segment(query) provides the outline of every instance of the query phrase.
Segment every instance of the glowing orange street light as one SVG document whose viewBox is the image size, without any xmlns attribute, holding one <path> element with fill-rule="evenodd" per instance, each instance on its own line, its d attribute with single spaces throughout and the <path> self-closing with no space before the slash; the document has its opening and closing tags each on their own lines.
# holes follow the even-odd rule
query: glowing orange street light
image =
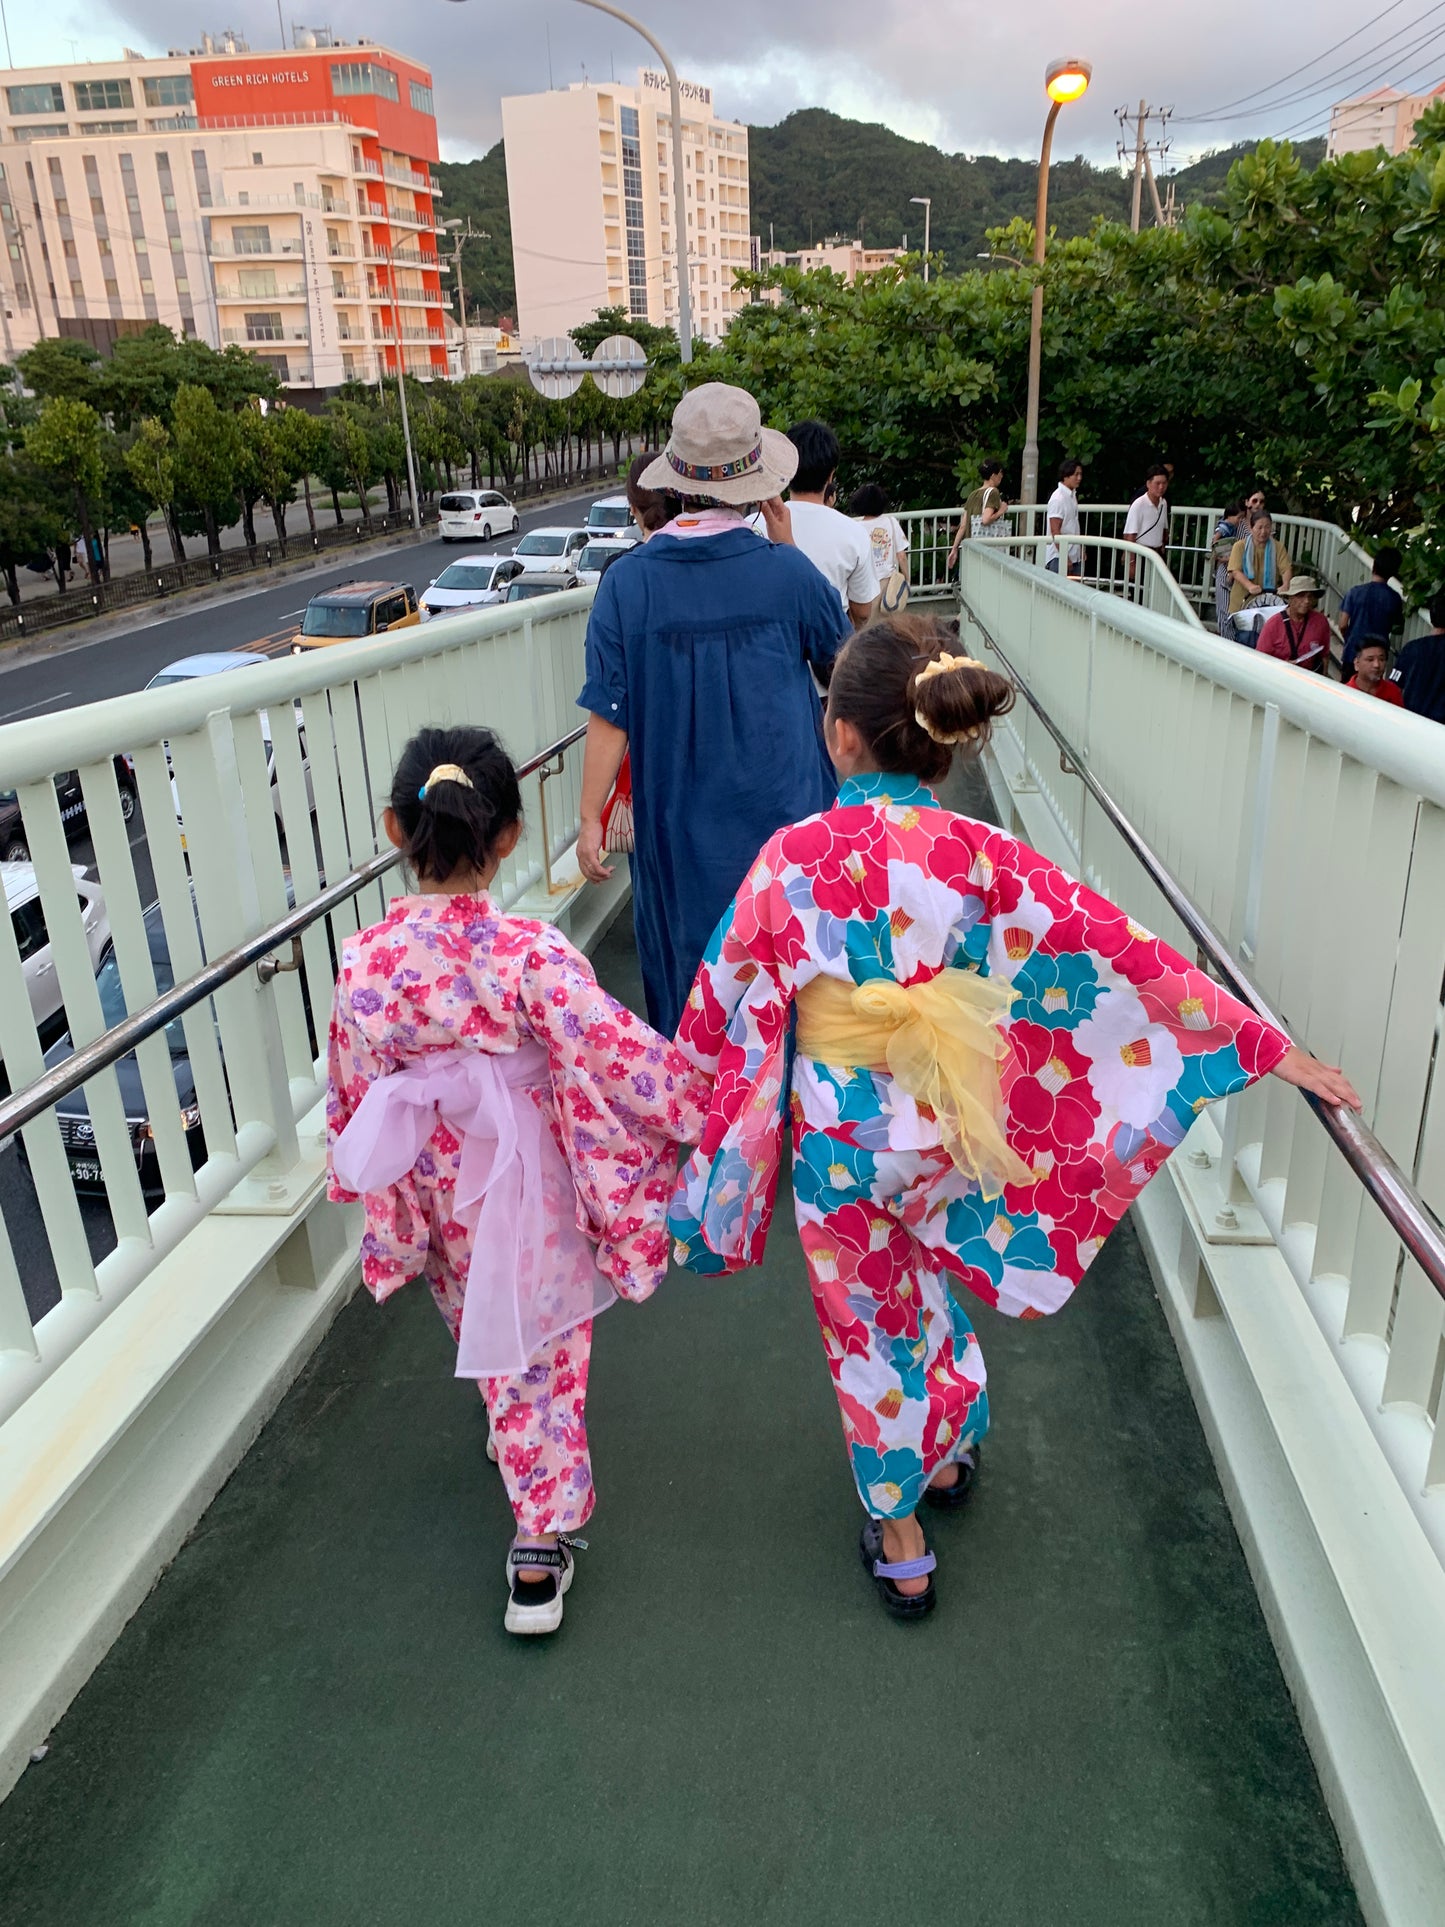
<svg viewBox="0 0 1445 1927">
<path fill-rule="evenodd" d="M 1079 100 L 1087 90 L 1093 73 L 1090 61 L 1072 58 L 1051 62 L 1046 71 L 1045 88 L 1051 104 L 1043 136 L 1038 181 L 1033 256 L 1034 265 L 1041 267 L 1045 259 L 1048 183 L 1054 125 L 1062 106 Z M 1021 504 L 1030 505 L 1038 500 L 1038 422 L 1040 398 L 1043 289 L 1041 277 L 1032 289 L 1025 444 L 1021 472 Z"/>
</svg>

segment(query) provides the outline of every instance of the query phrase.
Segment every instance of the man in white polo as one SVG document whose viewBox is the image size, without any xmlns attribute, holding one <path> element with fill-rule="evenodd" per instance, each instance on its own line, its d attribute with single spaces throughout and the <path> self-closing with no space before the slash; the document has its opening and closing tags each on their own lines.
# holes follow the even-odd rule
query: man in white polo
<svg viewBox="0 0 1445 1927">
<path fill-rule="evenodd" d="M 1058 484 L 1049 498 L 1046 511 L 1047 530 L 1051 539 L 1047 548 L 1045 566 L 1049 572 L 1060 573 L 1060 536 L 1078 535 L 1080 531 L 1078 490 L 1082 480 L 1083 466 L 1076 458 L 1066 458 L 1060 467 Z M 1082 574 L 1082 545 L 1070 544 L 1067 551 L 1067 575 L 1078 576 Z"/>
<path fill-rule="evenodd" d="M 1124 540 L 1152 550 L 1160 562 L 1167 566 L 1166 554 L 1169 536 L 1169 507 L 1165 494 L 1169 473 L 1165 465 L 1156 462 L 1146 472 L 1145 491 L 1130 504 L 1123 532 Z M 1134 579 L 1135 565 L 1131 557 L 1130 579 Z"/>
</svg>

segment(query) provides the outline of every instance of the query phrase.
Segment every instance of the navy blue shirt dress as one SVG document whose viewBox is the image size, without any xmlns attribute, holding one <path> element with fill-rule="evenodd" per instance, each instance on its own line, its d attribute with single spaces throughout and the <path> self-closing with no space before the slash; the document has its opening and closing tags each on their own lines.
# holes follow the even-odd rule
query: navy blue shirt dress
<svg viewBox="0 0 1445 1927">
<path fill-rule="evenodd" d="M 837 782 L 825 748 L 815 670 L 825 677 L 852 628 L 835 589 L 802 552 L 739 528 L 692 538 L 656 535 L 609 569 L 598 585 L 586 639 L 586 680 L 578 704 L 627 732 L 631 756 L 635 847 L 632 864 L 635 929 L 650 1021 L 663 1035 L 674 1035 L 705 947 L 762 845 L 780 827 L 830 806 Z"/>
</svg>

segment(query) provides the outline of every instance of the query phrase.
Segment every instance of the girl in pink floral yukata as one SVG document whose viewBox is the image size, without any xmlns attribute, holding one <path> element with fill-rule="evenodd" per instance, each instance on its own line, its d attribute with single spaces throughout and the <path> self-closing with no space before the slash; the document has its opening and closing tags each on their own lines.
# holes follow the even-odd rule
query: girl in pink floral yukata
<svg viewBox="0 0 1445 1927">
<path fill-rule="evenodd" d="M 949 1282 L 1010 1316 L 1041 1317 L 1065 1304 L 1131 1200 L 1183 1137 L 1201 1106 L 1271 1072 L 1334 1103 L 1360 1103 L 1342 1074 L 1315 1062 L 1112 904 L 1000 830 L 941 809 L 930 787 L 947 776 L 956 746 L 975 750 L 1014 695 L 1010 683 L 952 649 L 956 635 L 940 622 L 907 617 L 874 624 L 846 644 L 831 679 L 825 731 L 842 784 L 833 808 L 777 832 L 764 847 L 705 954 L 677 1040 L 716 1081 L 706 1133 L 680 1181 L 672 1216 L 680 1262 L 707 1273 L 758 1263 L 770 1221 L 784 1131 L 792 1124 L 795 1213 L 862 1509 L 862 1558 L 891 1614 L 915 1619 L 933 1608 L 935 1560 L 915 1513 L 922 1502 L 947 1513 L 968 1498 L 989 1418 L 982 1352 Z"/>
<path fill-rule="evenodd" d="M 602 991 L 588 962 L 549 924 L 499 913 L 486 890 L 521 833 L 521 800 L 516 772 L 495 737 L 483 728 L 424 729 L 402 752 L 384 825 L 417 877 L 417 894 L 395 899 L 386 918 L 343 948 L 329 1042 L 328 1138 L 333 1200 L 364 1199 L 363 1280 L 379 1302 L 410 1279 L 424 1276 L 458 1346 L 457 1375 L 479 1381 L 517 1529 L 506 1559 L 506 1629 L 524 1635 L 556 1630 L 573 1574 L 572 1539 L 595 1505 L 584 1417 L 593 1316 L 621 1296 L 639 1302 L 655 1291 L 668 1262 L 665 1220 L 680 1143 L 698 1139 L 708 1085 L 679 1051 Z"/>
</svg>

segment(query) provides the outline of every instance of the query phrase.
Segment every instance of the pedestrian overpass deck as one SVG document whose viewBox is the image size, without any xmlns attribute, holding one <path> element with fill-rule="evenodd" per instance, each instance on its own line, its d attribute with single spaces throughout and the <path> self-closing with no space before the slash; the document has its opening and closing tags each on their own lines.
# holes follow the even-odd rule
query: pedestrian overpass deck
<svg viewBox="0 0 1445 1927">
<path fill-rule="evenodd" d="M 0 730 L 0 773 L 18 787 L 75 1042 L 108 1048 L 51 776 L 78 763 L 131 1011 L 158 992 L 141 912 L 157 896 L 177 977 L 218 973 L 181 1019 L 207 1153 L 200 1166 L 159 1029 L 137 1042 L 148 1138 L 106 1068 L 85 1084 L 114 1236 L 94 1257 L 41 1062 L 16 943 L 0 929 L 0 1052 L 19 1099 L 0 1106 L 0 1136 L 21 1125 L 59 1303 L 36 1297 L 20 1245 L 0 1235 L 0 1918 L 10 1924 L 438 1921 L 563 1906 L 599 1922 L 864 1921 L 891 1910 L 1011 1923 L 1438 1922 L 1445 1910 L 1445 1446 L 1439 1433 L 1445 1319 L 1426 1248 L 1445 1197 L 1445 1097 L 1435 1071 L 1445 939 L 1445 777 L 1430 727 L 1210 639 L 1156 582 L 1132 602 L 1051 577 L 1005 544 L 973 542 L 953 589 L 970 653 L 1001 650 L 1030 689 L 952 805 L 1000 820 L 1192 954 L 1191 898 L 1302 1041 L 1349 1069 L 1426 1239 L 1401 1233 L 1293 1093 L 1258 1090 L 1202 1116 L 1058 1319 L 1020 1325 L 978 1312 L 995 1413 L 982 1480 L 968 1512 L 936 1521 L 941 1609 L 918 1627 L 885 1620 L 856 1561 L 857 1508 L 787 1213 L 759 1270 L 727 1282 L 673 1276 L 653 1303 L 600 1321 L 589 1415 L 601 1501 L 559 1638 L 520 1643 L 501 1630 L 506 1498 L 484 1455 L 481 1404 L 452 1378 L 446 1332 L 419 1288 L 378 1309 L 353 1293 L 356 1216 L 323 1201 L 316 1056 L 336 943 L 385 897 L 374 806 L 402 741 L 422 722 L 486 718 L 527 762 L 527 833 L 496 891 L 505 905 L 556 914 L 624 1000 L 640 1000 L 624 900 L 571 882 L 579 768 L 561 746 L 575 726 L 586 594 L 476 614 L 345 649 Z M 954 514 L 911 518 L 915 589 L 939 594 Z M 336 903 L 290 954 L 274 933 L 327 889 Z M 122 819 L 113 757 L 133 755 L 141 817 Z M 158 1209 L 136 1173 L 152 1157 L 166 1187 Z"/>
<path fill-rule="evenodd" d="M 362 1293 L 348 1303 L 265 1431 L 0 1811 L 0 1884 L 7 1927 L 424 1921 L 432 1927 L 561 1908 L 590 1923 L 862 1923 L 888 1917 L 1110 1927 L 1357 1922 L 1354 1893 L 1151 1278 L 1132 1227 L 1121 1227 L 1065 1318 L 1025 1326 L 978 1311 L 996 1414 L 976 1501 L 937 1524 L 941 1608 L 919 1627 L 888 1622 L 856 1560 L 857 1506 L 790 1216 L 782 1211 L 764 1267 L 727 1282 L 675 1274 L 645 1309 L 618 1307 L 597 1325 L 589 1413 L 600 1500 L 560 1635 L 534 1645 L 503 1633 L 501 1563 L 512 1525 L 477 1399 L 451 1377 L 450 1340 L 419 1286 L 377 1310 Z M 608 988 L 640 1008 L 640 985 L 625 912 L 594 953 Z"/>
</svg>

